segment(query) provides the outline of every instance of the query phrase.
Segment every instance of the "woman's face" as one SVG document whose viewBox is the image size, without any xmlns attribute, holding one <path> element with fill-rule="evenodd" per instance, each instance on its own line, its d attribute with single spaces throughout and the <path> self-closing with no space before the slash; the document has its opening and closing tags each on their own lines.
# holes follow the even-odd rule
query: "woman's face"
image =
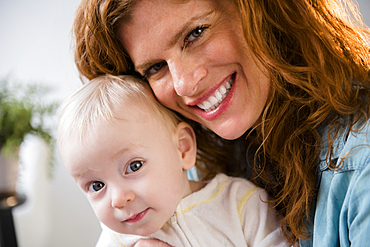
<svg viewBox="0 0 370 247">
<path fill-rule="evenodd" d="M 164 105 L 204 125 L 225 139 L 234 139 L 239 137 L 247 130 L 256 124 L 267 101 L 270 85 L 268 78 L 245 45 L 242 29 L 236 8 L 232 3 L 222 0 L 192 0 L 179 3 L 174 1 L 152 0 L 143 0 L 138 2 L 133 11 L 132 20 L 128 23 L 121 24 L 118 30 L 118 34 L 124 47 L 133 61 L 136 70 L 148 80 L 158 100 Z"/>
</svg>

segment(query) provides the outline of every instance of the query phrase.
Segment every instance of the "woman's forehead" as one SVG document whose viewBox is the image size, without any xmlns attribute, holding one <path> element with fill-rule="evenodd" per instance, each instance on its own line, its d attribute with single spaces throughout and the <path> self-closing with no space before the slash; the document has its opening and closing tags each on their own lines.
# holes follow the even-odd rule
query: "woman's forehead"
<svg viewBox="0 0 370 247">
<path fill-rule="evenodd" d="M 217 9 L 221 11 L 228 9 L 223 7 L 230 6 L 231 2 L 223 0 L 141 0 L 137 1 L 132 1 L 130 9 L 126 12 L 127 16 L 122 16 L 122 19 L 119 23 L 119 25 L 124 25 L 146 21 L 150 22 L 153 26 L 161 20 L 171 18 L 183 18 L 184 16 L 188 16 L 198 12 L 200 8 L 204 8 L 205 5 L 209 8 Z M 168 26 L 166 25 L 171 23 L 163 23 L 162 27 Z"/>
</svg>

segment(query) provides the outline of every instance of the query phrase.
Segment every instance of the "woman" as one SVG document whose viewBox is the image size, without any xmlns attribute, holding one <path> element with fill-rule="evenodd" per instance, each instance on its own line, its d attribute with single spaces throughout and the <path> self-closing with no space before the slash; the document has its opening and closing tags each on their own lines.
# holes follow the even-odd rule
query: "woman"
<svg viewBox="0 0 370 247">
<path fill-rule="evenodd" d="M 293 243 L 299 238 L 301 246 L 339 246 L 360 245 L 369 240 L 370 220 L 369 162 L 370 152 L 366 134 L 368 126 L 370 87 L 370 56 L 369 33 L 360 19 L 355 7 L 349 0 L 345 1 L 345 8 L 335 0 L 264 0 L 240 0 L 228 1 L 216 0 L 164 1 L 84 0 L 78 9 L 74 25 L 76 44 L 76 64 L 82 75 L 90 79 L 102 74 L 124 74 L 139 73 L 151 86 L 158 100 L 164 105 L 205 126 L 221 137 L 227 140 L 245 139 L 248 144 L 247 154 L 260 183 L 274 196 L 274 201 L 284 217 L 283 228 L 292 232 L 286 236 Z"/>
</svg>

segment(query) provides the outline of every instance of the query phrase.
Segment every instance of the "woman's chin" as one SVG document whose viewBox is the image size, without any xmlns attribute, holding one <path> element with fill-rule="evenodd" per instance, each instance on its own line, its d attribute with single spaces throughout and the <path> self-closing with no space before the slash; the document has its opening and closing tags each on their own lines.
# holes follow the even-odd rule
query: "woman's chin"
<svg viewBox="0 0 370 247">
<path fill-rule="evenodd" d="M 245 129 L 241 129 L 232 127 L 225 127 L 227 128 L 215 129 L 211 129 L 212 131 L 222 138 L 228 140 L 233 140 L 237 139 L 243 135 L 246 131 Z"/>
</svg>

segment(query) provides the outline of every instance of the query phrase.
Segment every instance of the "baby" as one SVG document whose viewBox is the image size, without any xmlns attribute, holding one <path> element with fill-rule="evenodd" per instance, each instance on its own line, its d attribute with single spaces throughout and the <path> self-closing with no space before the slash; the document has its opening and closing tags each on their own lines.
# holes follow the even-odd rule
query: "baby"
<svg viewBox="0 0 370 247">
<path fill-rule="evenodd" d="M 279 227 L 281 219 L 264 201 L 268 200 L 266 192 L 245 179 L 229 177 L 223 174 L 219 174 L 209 181 L 190 181 L 186 172 L 195 165 L 197 154 L 196 137 L 190 125 L 182 120 L 174 113 L 163 106 L 157 101 L 148 84 L 134 77 L 128 76 L 115 77 L 106 75 L 97 78 L 88 83 L 66 100 L 59 111 L 58 146 L 63 163 L 68 171 L 85 194 L 102 225 L 103 231 L 96 246 L 133 246 L 140 238 L 156 238 L 175 246 L 289 246 Z"/>
</svg>

